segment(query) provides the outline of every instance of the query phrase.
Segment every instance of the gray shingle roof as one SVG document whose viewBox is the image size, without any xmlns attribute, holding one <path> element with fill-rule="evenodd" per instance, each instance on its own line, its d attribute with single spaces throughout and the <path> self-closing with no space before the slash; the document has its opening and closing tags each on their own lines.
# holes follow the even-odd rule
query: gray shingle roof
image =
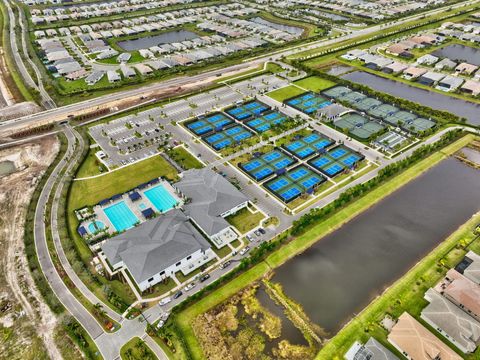
<svg viewBox="0 0 480 360">
<path fill-rule="evenodd" d="M 431 288 L 425 294 L 425 299 L 431 303 L 421 313 L 422 318 L 434 324 L 441 329 L 453 339 L 468 352 L 472 352 L 477 348 L 476 344 L 480 338 L 480 323 L 447 299 Z"/>
<path fill-rule="evenodd" d="M 220 216 L 222 214 L 249 200 L 248 198 L 233 186 L 230 182 L 220 175 L 209 169 L 205 168 L 203 169 L 192 169 L 184 172 L 181 180 L 175 184 L 178 190 L 192 200 L 184 206 L 186 212 L 202 229 L 206 233 L 210 236 L 214 235 L 229 226 L 228 222 Z"/>
<path fill-rule="evenodd" d="M 110 263 L 114 265 L 122 260 L 138 284 L 144 281 L 195 252 L 200 249 L 205 250 L 211 247 L 207 241 L 180 210 L 174 209 L 154 219 L 145 222 L 133 229 L 107 240 L 102 249 Z"/>
</svg>

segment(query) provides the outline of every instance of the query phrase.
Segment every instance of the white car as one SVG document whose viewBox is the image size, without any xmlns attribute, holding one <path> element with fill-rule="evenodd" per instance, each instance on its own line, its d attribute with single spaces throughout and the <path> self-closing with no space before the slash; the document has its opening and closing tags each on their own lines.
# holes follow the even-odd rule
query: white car
<svg viewBox="0 0 480 360">
<path fill-rule="evenodd" d="M 193 283 L 188 284 L 188 285 L 183 289 L 187 292 L 195 287 L 195 283 L 191 282 Z"/>
<path fill-rule="evenodd" d="M 167 297 L 163 299 L 159 302 L 160 307 L 161 306 L 163 306 L 171 302 L 173 300 L 169 297 Z"/>
<path fill-rule="evenodd" d="M 246 254 L 250 249 L 247 245 L 246 247 L 245 247 L 241 250 L 240 250 L 239 254 L 242 256 Z"/>
</svg>

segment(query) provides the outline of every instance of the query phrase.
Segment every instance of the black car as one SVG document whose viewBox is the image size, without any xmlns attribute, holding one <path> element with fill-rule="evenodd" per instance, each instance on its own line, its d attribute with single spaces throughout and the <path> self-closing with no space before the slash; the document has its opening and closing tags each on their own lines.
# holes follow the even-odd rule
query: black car
<svg viewBox="0 0 480 360">
<path fill-rule="evenodd" d="M 174 299 L 178 299 L 179 297 L 183 295 L 182 291 L 177 291 L 179 292 L 176 292 L 173 296 Z"/>
<path fill-rule="evenodd" d="M 203 282 L 210 278 L 210 275 L 208 274 L 203 275 L 200 279 L 200 282 Z"/>
<path fill-rule="evenodd" d="M 259 228 L 258 230 L 261 234 L 265 234 L 266 232 L 263 228 Z"/>
</svg>

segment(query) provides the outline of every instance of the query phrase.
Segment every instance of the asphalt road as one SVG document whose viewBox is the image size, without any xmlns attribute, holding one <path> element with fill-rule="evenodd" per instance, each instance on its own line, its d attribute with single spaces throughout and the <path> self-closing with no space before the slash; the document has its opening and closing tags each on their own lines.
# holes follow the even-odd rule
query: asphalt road
<svg viewBox="0 0 480 360">
<path fill-rule="evenodd" d="M 197 84 L 210 82 L 216 79 L 217 77 L 233 71 L 236 71 L 257 65 L 266 61 L 274 61 L 283 57 L 290 56 L 308 50 L 330 45 L 347 40 L 374 33 L 382 29 L 386 31 L 391 27 L 445 11 L 447 9 L 454 9 L 475 3 L 477 0 L 470 0 L 458 4 L 444 7 L 408 17 L 391 23 L 378 25 L 356 31 L 334 39 L 326 40 L 319 40 L 304 46 L 300 45 L 276 52 L 245 60 L 243 63 L 223 68 L 210 71 L 196 75 L 179 77 L 162 82 L 156 83 L 130 90 L 122 91 L 106 95 L 89 100 L 72 104 L 31 115 L 0 123 L 0 132 L 7 133 L 32 125 L 60 121 L 67 119 L 68 115 L 83 111 L 87 109 L 94 109 L 98 107 L 104 107 L 113 102 L 131 97 L 140 96 L 153 92 L 157 92 L 172 87 L 191 86 Z M 15 50 L 14 53 L 18 53 L 18 49 L 12 35 L 11 40 Z M 16 59 L 19 63 L 20 68 L 24 67 L 20 57 L 16 54 Z M 21 70 L 22 73 L 27 70 Z"/>
</svg>

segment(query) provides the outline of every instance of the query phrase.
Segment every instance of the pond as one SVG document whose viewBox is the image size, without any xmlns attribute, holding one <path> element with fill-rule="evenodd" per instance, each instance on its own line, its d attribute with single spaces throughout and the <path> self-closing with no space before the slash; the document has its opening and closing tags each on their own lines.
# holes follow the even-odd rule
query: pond
<svg viewBox="0 0 480 360">
<path fill-rule="evenodd" d="M 0 177 L 6 176 L 16 171 L 16 168 L 14 162 L 7 160 L 8 161 L 4 161 L 0 162 Z"/>
<path fill-rule="evenodd" d="M 461 150 L 467 159 L 479 165 L 480 165 L 480 151 L 475 149 L 469 148 L 465 148 Z"/>
<path fill-rule="evenodd" d="M 465 62 L 475 65 L 480 66 L 480 49 L 475 48 L 459 44 L 454 44 L 438 49 L 431 54 L 441 58 L 448 58 L 454 61 L 459 62 Z"/>
<path fill-rule="evenodd" d="M 260 303 L 264 307 L 274 315 L 280 318 L 282 323 L 282 327 L 281 334 L 280 338 L 267 342 L 267 350 L 271 351 L 280 341 L 285 339 L 289 341 L 291 344 L 308 346 L 309 345 L 302 333 L 291 321 L 284 313 L 284 308 L 280 305 L 276 304 L 270 297 L 267 293 L 263 286 L 257 290 L 256 296 Z"/>
<path fill-rule="evenodd" d="M 339 329 L 430 251 L 470 218 L 474 213 L 480 210 L 480 171 L 472 168 L 453 158 L 448 158 L 349 222 L 341 228 L 322 239 L 302 254 L 294 258 L 278 269 L 272 281 L 281 283 L 287 296 L 301 304 L 311 319 L 332 335 L 336 333 Z"/>
<path fill-rule="evenodd" d="M 180 42 L 193 39 L 199 37 L 199 35 L 193 32 L 185 30 L 179 30 L 175 31 L 171 31 L 162 33 L 157 35 L 138 38 L 137 39 L 121 41 L 116 44 L 124 50 L 131 51 L 143 49 L 147 49 L 153 46 L 158 46 L 164 44 Z"/>
<path fill-rule="evenodd" d="M 468 123 L 475 125 L 480 125 L 480 104 L 477 104 L 434 92 L 412 86 L 376 75 L 361 71 L 357 71 L 340 76 L 344 79 L 367 86 L 377 91 L 386 93 L 397 97 L 416 102 L 436 110 L 442 110 L 447 111 L 460 117 L 466 118 Z"/>
<path fill-rule="evenodd" d="M 252 19 L 251 20 L 256 23 L 267 26 L 277 30 L 280 30 L 286 32 L 295 36 L 299 36 L 303 34 L 304 29 L 300 27 L 291 26 L 277 23 L 266 20 L 260 17 L 256 17 Z"/>
</svg>

